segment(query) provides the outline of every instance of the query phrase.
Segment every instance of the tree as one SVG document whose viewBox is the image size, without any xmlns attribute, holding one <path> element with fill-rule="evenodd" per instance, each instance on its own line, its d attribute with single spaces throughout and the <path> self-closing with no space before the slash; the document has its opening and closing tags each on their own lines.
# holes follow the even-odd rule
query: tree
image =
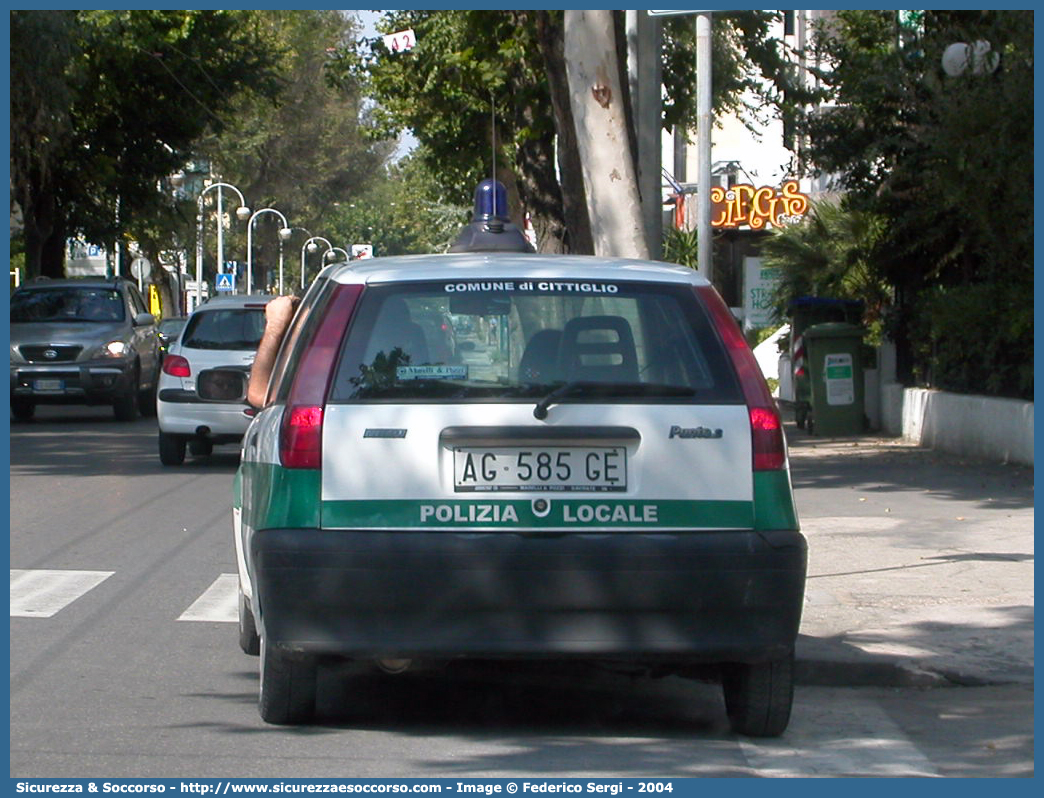
<svg viewBox="0 0 1044 798">
<path fill-rule="evenodd" d="M 214 172 L 241 189 L 253 209 L 275 206 L 295 226 L 317 234 L 328 233 L 339 206 L 358 200 L 370 184 L 381 176 L 393 146 L 368 134 L 368 113 L 356 81 L 342 77 L 331 80 L 338 54 L 356 40 L 355 22 L 336 10 L 253 11 L 251 22 L 273 52 L 282 90 L 277 99 L 255 94 L 243 94 L 236 103 L 229 123 L 203 138 L 195 149 L 209 160 Z M 265 229 L 276 217 L 270 213 L 257 218 L 254 238 L 257 285 L 265 285 L 265 266 L 275 263 L 277 244 L 276 232 Z M 246 246 L 243 225 L 231 225 L 227 238 L 229 251 L 242 252 Z M 304 241 L 308 236 L 302 232 L 295 240 Z"/>
<path fill-rule="evenodd" d="M 645 236 L 637 179 L 637 171 L 630 141 L 626 102 L 619 74 L 613 16 L 612 11 L 565 11 L 565 33 L 564 46 L 572 113 L 584 179 L 595 254 L 648 259 L 649 249 Z"/>
<path fill-rule="evenodd" d="M 369 50 L 348 55 L 354 73 L 367 80 L 367 92 L 379 102 L 374 115 L 385 135 L 393 136 L 407 127 L 426 147 L 425 157 L 462 203 L 467 201 L 475 185 L 495 167 L 489 163 L 496 132 L 496 173 L 515 196 L 515 222 L 525 210 L 530 213 L 542 251 L 592 252 L 585 195 L 567 82 L 564 52 L 564 14 L 560 11 L 415 11 L 386 13 L 378 29 L 389 33 L 409 27 L 416 31 L 418 45 L 410 52 L 389 53 L 378 38 L 369 43 Z M 752 60 L 733 56 L 721 66 L 716 108 L 739 103 L 758 74 L 774 74 L 780 86 L 786 82 L 778 47 L 767 35 L 770 12 L 745 12 L 724 16 L 717 30 L 716 52 L 735 46 L 747 47 Z M 693 118 L 691 78 L 694 58 L 684 19 L 669 22 L 665 48 L 666 126 Z M 620 109 L 630 115 L 626 81 L 620 88 Z M 621 51 L 620 16 L 615 13 L 615 50 Z M 750 103 L 751 112 L 765 101 L 759 94 Z M 629 130 L 627 151 L 634 151 Z"/>
<path fill-rule="evenodd" d="M 1033 53 L 1033 12 L 997 11 L 926 11 L 920 31 L 901 28 L 894 12 L 845 11 L 814 37 L 813 60 L 823 65 L 815 73 L 833 110 L 808 115 L 803 121 L 813 165 L 819 172 L 836 175 L 838 186 L 848 191 L 848 206 L 879 214 L 887 223 L 874 260 L 878 273 L 894 287 L 897 301 L 891 332 L 897 343 L 900 379 L 941 385 L 979 385 L 981 390 L 1032 396 L 1032 381 L 1023 365 L 1032 349 L 1032 268 Z M 1000 58 L 996 71 L 969 69 L 952 78 L 942 71 L 941 54 L 952 43 L 985 41 Z M 972 358 L 979 365 L 971 370 L 941 364 L 939 348 L 926 345 L 931 340 L 960 351 L 996 350 L 996 359 Z M 953 307 L 976 308 L 982 320 L 956 317 L 948 311 Z M 982 330 L 992 330 L 1002 348 L 981 340 Z M 1006 387 L 998 387 L 994 374 L 1009 374 Z"/>
<path fill-rule="evenodd" d="M 842 202 L 822 201 L 813 205 L 811 210 L 800 222 L 775 230 L 761 242 L 760 250 L 764 266 L 778 269 L 782 277 L 774 299 L 776 317 L 785 320 L 791 301 L 803 296 L 815 296 L 836 299 L 859 300 L 864 306 L 864 322 L 879 330 L 881 321 L 891 303 L 891 290 L 876 268 L 876 261 L 886 225 L 883 217 L 870 212 L 850 209 Z"/>
<path fill-rule="evenodd" d="M 383 256 L 445 252 L 470 218 L 470 207 L 451 202 L 439 186 L 436 178 L 426 166 L 421 152 L 415 152 L 390 167 L 385 175 L 372 182 L 364 193 L 338 205 L 330 221 L 330 236 L 349 245 L 356 243 L 373 244 L 375 255 Z"/>
<path fill-rule="evenodd" d="M 61 104 L 67 109 L 47 122 L 54 136 L 39 156 L 32 153 L 38 146 L 30 119 L 36 107 L 31 87 L 18 86 L 19 101 L 12 104 L 12 188 L 26 216 L 26 262 L 28 275 L 62 275 L 65 238 L 78 234 L 98 243 L 109 243 L 143 219 L 152 224 L 159 214 L 176 215 L 168 193 L 162 190 L 162 180 L 186 163 L 192 144 L 206 128 L 220 128 L 240 91 L 256 91 L 271 95 L 277 90 L 270 51 L 262 45 L 241 11 L 75 11 L 56 18 L 52 12 L 22 11 L 11 15 L 21 33 L 48 26 L 56 31 L 58 46 L 55 58 L 37 58 L 31 46 L 12 49 L 12 73 L 38 80 L 58 101 L 46 103 L 51 112 Z"/>
<path fill-rule="evenodd" d="M 72 122 L 69 111 L 79 76 L 72 70 L 79 53 L 76 41 L 74 12 L 65 11 L 11 11 L 11 73 L 10 94 L 12 206 L 18 205 L 23 221 L 23 240 L 31 251 L 32 275 L 38 274 L 44 243 L 52 240 L 58 208 L 54 192 L 49 190 L 63 147 L 71 137 Z M 41 41 L 49 41 L 50 47 L 39 47 Z M 64 248 L 64 240 L 59 246 L 59 251 Z"/>
</svg>

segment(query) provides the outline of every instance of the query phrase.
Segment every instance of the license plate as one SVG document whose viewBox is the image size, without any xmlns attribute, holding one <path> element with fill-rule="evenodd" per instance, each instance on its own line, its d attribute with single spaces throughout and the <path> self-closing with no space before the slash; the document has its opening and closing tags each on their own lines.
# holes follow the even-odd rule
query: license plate
<svg viewBox="0 0 1044 798">
<path fill-rule="evenodd" d="M 64 389 L 63 381 L 59 379 L 38 379 L 33 382 L 34 391 L 60 391 Z"/>
<path fill-rule="evenodd" d="M 627 487 L 626 449 L 622 447 L 468 447 L 454 449 L 454 482 L 456 492 L 539 491 L 563 491 L 596 492 L 625 491 Z"/>
</svg>

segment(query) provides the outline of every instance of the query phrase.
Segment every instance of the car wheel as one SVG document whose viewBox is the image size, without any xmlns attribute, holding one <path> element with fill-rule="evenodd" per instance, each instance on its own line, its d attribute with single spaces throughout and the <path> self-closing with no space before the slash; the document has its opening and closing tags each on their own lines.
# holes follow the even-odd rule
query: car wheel
<svg viewBox="0 0 1044 798">
<path fill-rule="evenodd" d="M 32 420 L 35 410 L 35 403 L 22 400 L 14 400 L 11 404 L 11 410 L 14 417 L 19 420 L 24 421 Z"/>
<path fill-rule="evenodd" d="M 239 644 L 243 652 L 252 656 L 258 656 L 260 652 L 260 641 L 252 611 L 244 594 L 239 590 Z"/>
<path fill-rule="evenodd" d="M 139 412 L 140 373 L 136 372 L 131 386 L 127 392 L 121 396 L 117 397 L 113 404 L 114 415 L 118 421 L 123 421 L 127 422 L 136 420 Z"/>
<path fill-rule="evenodd" d="M 314 658 L 298 654 L 290 655 L 271 646 L 262 638 L 260 642 L 260 684 L 259 707 L 261 718 L 268 723 L 286 725 L 298 724 L 308 721 L 314 713 L 316 694 L 316 662 Z"/>
<path fill-rule="evenodd" d="M 186 439 L 182 436 L 160 432 L 158 438 L 160 460 L 163 465 L 168 466 L 179 465 L 184 462 L 186 449 Z"/>
<path fill-rule="evenodd" d="M 781 659 L 757 664 L 731 663 L 723 669 L 722 684 L 727 712 L 732 730 L 737 733 L 755 737 L 773 737 L 781 735 L 788 725 L 793 699 L 793 654 Z"/>
</svg>

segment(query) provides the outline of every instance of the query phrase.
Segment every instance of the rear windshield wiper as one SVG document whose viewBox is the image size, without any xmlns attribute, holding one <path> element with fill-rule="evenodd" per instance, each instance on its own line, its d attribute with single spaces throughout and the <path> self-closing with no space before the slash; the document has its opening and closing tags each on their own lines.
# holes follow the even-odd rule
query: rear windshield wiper
<svg viewBox="0 0 1044 798">
<path fill-rule="evenodd" d="M 547 418 L 549 406 L 568 396 L 628 397 L 637 396 L 672 397 L 695 396 L 695 390 L 687 386 L 634 382 L 623 383 L 578 381 L 571 381 L 563 384 L 546 395 L 535 407 L 533 411 L 534 417 L 540 420 Z"/>
</svg>

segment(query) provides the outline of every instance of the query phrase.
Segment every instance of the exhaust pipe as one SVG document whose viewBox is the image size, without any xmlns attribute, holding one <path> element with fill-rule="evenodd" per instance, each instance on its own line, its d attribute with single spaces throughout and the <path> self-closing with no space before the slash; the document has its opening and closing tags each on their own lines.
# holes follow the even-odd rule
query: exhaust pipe
<svg viewBox="0 0 1044 798">
<path fill-rule="evenodd" d="M 408 670 L 412 664 L 412 660 L 407 658 L 390 658 L 388 659 L 380 659 L 376 660 L 377 666 L 383 671 L 390 674 L 401 674 Z"/>
</svg>

